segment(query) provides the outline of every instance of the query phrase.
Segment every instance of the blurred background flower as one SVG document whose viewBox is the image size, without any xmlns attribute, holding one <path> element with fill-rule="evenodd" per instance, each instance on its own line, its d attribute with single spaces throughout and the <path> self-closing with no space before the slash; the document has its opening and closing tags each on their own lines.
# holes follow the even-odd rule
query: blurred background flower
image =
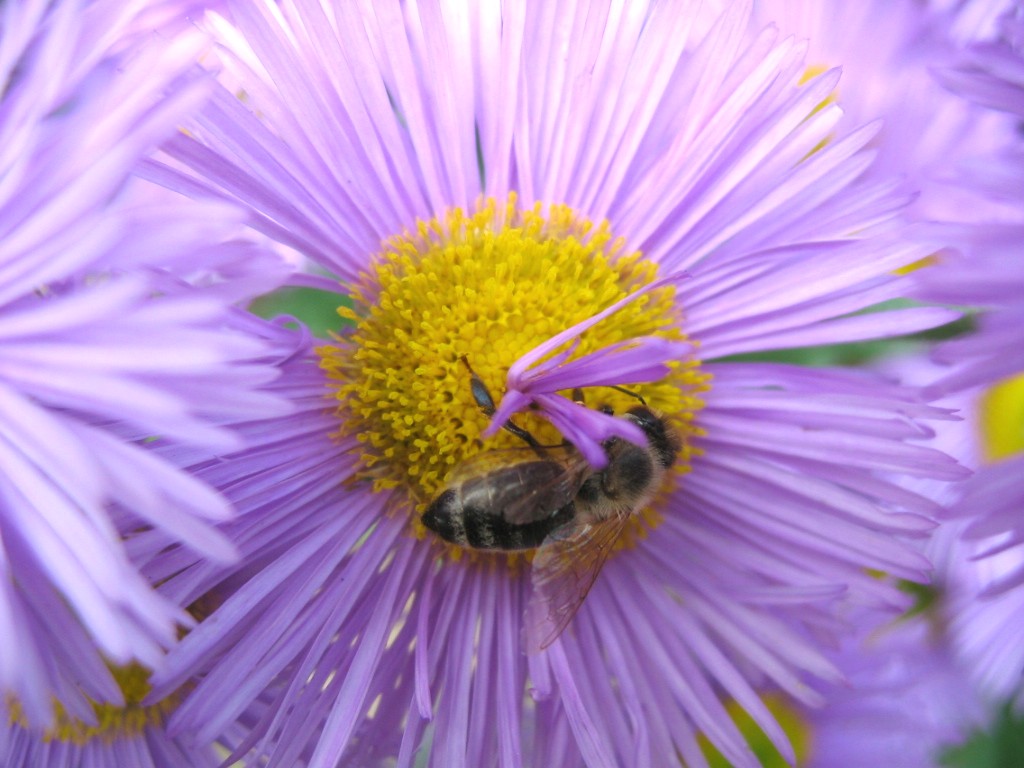
<svg viewBox="0 0 1024 768">
<path fill-rule="evenodd" d="M 846 112 L 840 130 L 880 118 L 882 126 L 870 146 L 878 155 L 871 171 L 877 174 L 902 174 L 916 197 L 906 213 L 915 220 L 984 217 L 993 202 L 961 182 L 964 166 L 973 158 L 990 154 L 1014 137 L 1015 122 L 946 91 L 932 70 L 950 66 L 968 41 L 988 33 L 992 18 L 1006 0 L 948 3 L 907 0 L 868 0 L 852 3 L 841 0 L 755 0 L 755 24 L 775 23 L 785 33 L 807 40 L 809 72 L 841 66 L 843 74 L 834 96 Z"/>
<path fill-rule="evenodd" d="M 976 307 L 976 333 L 940 345 L 934 357 L 952 368 L 933 385 L 935 392 L 977 392 L 976 403 L 969 411 L 982 442 L 974 464 L 979 468 L 951 509 L 955 517 L 965 522 L 964 537 L 975 550 L 975 587 L 966 594 L 952 623 L 957 645 L 988 695 L 1016 698 L 1019 714 L 1024 658 L 1019 639 L 1024 629 L 1024 441 L 1024 395 L 1021 376 L 1024 372 L 1024 258 L 1024 145 L 1019 134 L 998 152 L 971 164 L 965 183 L 1003 209 L 983 222 L 935 226 L 936 235 L 953 245 L 925 279 L 929 299 Z M 992 38 L 976 43 L 936 76 L 961 97 L 1011 117 L 1019 125 L 1024 116 L 1024 7 L 1014 2 L 1011 10 L 1000 17 Z"/>
<path fill-rule="evenodd" d="M 856 612 L 850 617 L 852 629 L 827 656 L 843 674 L 843 684 L 820 687 L 822 706 L 808 709 L 770 690 L 764 695 L 798 745 L 798 765 L 810 768 L 862 768 L 893 764 L 905 768 L 975 768 L 1016 765 L 1023 746 L 1020 715 L 1011 704 L 1020 687 L 1021 651 L 1014 619 L 1021 615 L 1019 593 L 985 594 L 993 574 L 1019 564 L 1019 554 L 1010 551 L 987 555 L 1000 539 L 963 536 L 969 522 L 944 514 L 946 520 L 924 547 L 935 569 L 929 584 L 902 582 L 900 586 L 915 602 L 902 616 Z M 999 442 L 1001 429 L 991 430 L 990 403 L 994 400 L 1010 412 L 1024 407 L 1019 388 L 1012 400 L 1006 391 L 958 393 L 939 402 L 963 415 L 963 420 L 942 422 L 932 443 L 969 466 L 978 466 Z M 901 355 L 877 363 L 912 384 L 929 383 L 949 371 L 926 359 L 927 347 L 921 344 L 918 355 Z M 903 483 L 949 509 L 971 496 L 970 483 L 948 483 L 908 478 Z M 752 723 L 737 715 L 737 720 L 766 767 L 774 768 L 785 764 Z"/>
<path fill-rule="evenodd" d="M 209 79 L 194 66 L 207 41 L 194 32 L 174 40 L 137 23 L 145 3 L 27 0 L 0 7 L 0 462 L 0 682 L 6 745 L 23 726 L 38 735 L 50 727 L 55 713 L 97 728 L 97 707 L 125 703 L 118 670 L 135 663 L 154 669 L 190 619 L 181 607 L 158 595 L 129 560 L 121 535 L 150 527 L 215 561 L 232 559 L 236 549 L 212 524 L 229 516 L 230 507 L 218 493 L 145 448 L 145 442 L 223 452 L 242 445 L 226 426 L 233 420 L 281 414 L 290 406 L 260 390 L 277 372 L 259 363 L 270 345 L 242 330 L 247 320 L 233 305 L 277 286 L 283 273 L 276 255 L 237 238 L 240 217 L 229 205 L 197 206 L 129 181 L 132 168 L 209 95 Z M 6 751 L 5 765 L 81 765 L 55 758 L 63 747 L 55 744 L 46 760 L 38 752 Z M 145 764 L 131 759 L 106 764 Z"/>
</svg>

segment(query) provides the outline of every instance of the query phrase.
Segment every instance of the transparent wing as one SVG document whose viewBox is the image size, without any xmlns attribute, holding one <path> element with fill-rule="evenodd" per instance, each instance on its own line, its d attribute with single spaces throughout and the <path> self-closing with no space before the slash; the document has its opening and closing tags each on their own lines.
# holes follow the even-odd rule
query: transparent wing
<svg viewBox="0 0 1024 768">
<path fill-rule="evenodd" d="M 495 503 L 500 504 L 502 517 L 510 524 L 527 523 L 550 515 L 573 501 L 583 483 L 592 471 L 585 458 L 571 445 L 545 447 L 543 459 L 530 447 L 483 451 L 469 458 L 454 469 L 448 481 L 450 486 L 489 475 L 495 494 Z"/>
<path fill-rule="evenodd" d="M 567 466 L 586 465 L 585 460 L 573 446 L 567 444 L 547 447 L 543 448 L 545 456 L 541 457 L 534 449 L 526 446 L 501 449 L 483 450 L 457 464 L 452 470 L 448 478 L 449 485 L 463 482 L 468 479 L 481 476 L 495 470 L 518 464 L 539 461 L 547 459 Z"/>
<path fill-rule="evenodd" d="M 550 535 L 537 551 L 532 567 L 532 594 L 526 610 L 524 629 L 527 653 L 534 654 L 548 647 L 568 625 L 583 602 L 628 521 L 631 512 L 627 509 L 602 522 L 582 526 L 568 525 Z"/>
</svg>

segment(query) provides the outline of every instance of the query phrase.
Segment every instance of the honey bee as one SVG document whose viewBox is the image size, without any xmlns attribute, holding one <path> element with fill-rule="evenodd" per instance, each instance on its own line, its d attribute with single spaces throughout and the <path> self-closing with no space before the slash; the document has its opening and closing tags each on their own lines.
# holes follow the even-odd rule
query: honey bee
<svg viewBox="0 0 1024 768">
<path fill-rule="evenodd" d="M 532 592 L 525 616 L 524 637 L 529 654 L 548 648 L 573 619 L 630 518 L 650 502 L 680 451 L 680 440 L 664 419 L 642 404 L 623 414 L 643 431 L 648 444 L 641 446 L 613 436 L 601 444 L 609 463 L 596 471 L 573 445 L 542 446 L 526 431 L 510 422 L 503 426 L 527 442 L 528 447 L 483 451 L 455 468 L 444 491 L 433 500 L 421 518 L 425 526 L 445 540 L 463 547 L 487 551 L 536 550 L 531 571 Z M 474 396 L 484 413 L 493 414 L 494 404 L 482 381 L 470 370 Z"/>
</svg>

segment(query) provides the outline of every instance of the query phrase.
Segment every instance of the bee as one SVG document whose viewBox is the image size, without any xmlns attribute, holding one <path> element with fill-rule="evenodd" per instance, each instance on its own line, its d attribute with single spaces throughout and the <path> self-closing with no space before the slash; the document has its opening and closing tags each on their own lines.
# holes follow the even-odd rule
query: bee
<svg viewBox="0 0 1024 768">
<path fill-rule="evenodd" d="M 623 415 L 642 430 L 648 444 L 639 446 L 614 436 L 601 444 L 609 462 L 603 469 L 595 470 L 571 443 L 543 447 L 526 431 L 509 421 L 503 427 L 527 442 L 527 447 L 484 451 L 457 466 L 444 489 L 430 504 L 421 519 L 425 526 L 443 539 L 459 546 L 486 551 L 536 550 L 531 570 L 532 592 L 525 614 L 524 637 L 529 654 L 541 651 L 555 641 L 577 612 L 630 518 L 650 502 L 660 486 L 666 471 L 674 464 L 682 444 L 665 419 L 655 414 L 637 394 L 641 404 Z M 472 390 L 477 403 L 488 416 L 494 412 L 494 402 L 483 383 L 470 368 Z"/>
</svg>

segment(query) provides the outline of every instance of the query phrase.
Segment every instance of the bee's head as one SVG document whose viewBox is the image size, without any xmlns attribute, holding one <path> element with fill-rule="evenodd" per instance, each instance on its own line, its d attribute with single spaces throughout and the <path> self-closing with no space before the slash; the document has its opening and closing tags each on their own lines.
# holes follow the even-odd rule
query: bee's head
<svg viewBox="0 0 1024 768">
<path fill-rule="evenodd" d="M 679 438 L 664 419 L 658 416 L 645 406 L 638 406 L 629 410 L 625 416 L 642 429 L 648 440 L 650 446 L 656 454 L 659 462 L 667 470 L 675 461 L 681 446 Z"/>
</svg>

